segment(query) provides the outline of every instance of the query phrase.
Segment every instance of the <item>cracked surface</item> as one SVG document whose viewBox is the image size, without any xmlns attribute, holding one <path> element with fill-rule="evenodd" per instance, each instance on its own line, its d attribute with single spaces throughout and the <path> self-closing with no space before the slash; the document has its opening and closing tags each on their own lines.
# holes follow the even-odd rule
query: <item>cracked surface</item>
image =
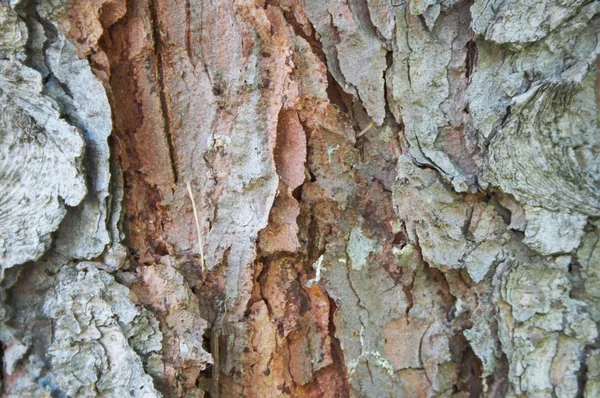
<svg viewBox="0 0 600 398">
<path fill-rule="evenodd" d="M 2 169 L 0 176 L 0 186 L 2 193 L 0 216 L 0 262 L 2 270 L 23 263 L 40 258 L 52 243 L 51 233 L 55 232 L 67 212 L 65 207 L 79 205 L 86 193 L 82 162 L 84 143 L 78 130 L 63 119 L 59 103 L 45 92 L 40 73 L 24 64 L 27 33 L 25 24 L 8 5 L 0 4 L 0 11 L 3 15 L 0 28 L 2 32 L 0 70 L 2 105 L 0 120 L 0 162 Z"/>
<path fill-rule="evenodd" d="M 586 0 L 554 1 L 236 0 L 58 0 L 0 1 L 0 305 L 0 340 L 3 345 L 3 396 L 132 396 L 465 397 L 596 397 L 600 388 L 600 355 L 597 348 L 600 317 L 599 192 L 599 105 L 600 3 Z M 193 188 L 204 247 L 200 247 L 186 184 Z"/>
</svg>

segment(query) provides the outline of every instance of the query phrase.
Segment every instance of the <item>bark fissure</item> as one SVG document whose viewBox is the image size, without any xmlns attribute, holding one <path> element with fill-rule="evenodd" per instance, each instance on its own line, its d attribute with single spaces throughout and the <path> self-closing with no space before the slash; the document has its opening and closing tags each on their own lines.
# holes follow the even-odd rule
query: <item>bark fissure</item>
<svg viewBox="0 0 600 398">
<path fill-rule="evenodd" d="M 150 16 L 152 27 L 152 33 L 155 52 L 155 59 L 157 71 L 157 82 L 159 89 L 159 96 L 161 105 L 162 117 L 164 124 L 164 134 L 167 144 L 175 186 L 178 182 L 178 176 L 177 163 L 175 153 L 175 149 L 172 141 L 171 120 L 171 116 L 169 110 L 169 101 L 164 82 L 165 78 L 165 71 L 164 73 L 165 64 L 163 58 L 163 35 L 161 28 L 158 12 L 156 4 L 156 0 L 149 0 L 148 5 L 150 12 Z M 186 2 L 186 28 L 187 30 L 188 5 Z M 190 47 L 185 48 L 190 52 Z"/>
</svg>

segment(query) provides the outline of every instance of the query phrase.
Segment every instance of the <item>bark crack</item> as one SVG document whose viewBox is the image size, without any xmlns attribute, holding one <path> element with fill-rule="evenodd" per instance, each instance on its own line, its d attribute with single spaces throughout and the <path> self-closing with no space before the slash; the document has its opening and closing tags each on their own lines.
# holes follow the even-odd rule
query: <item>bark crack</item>
<svg viewBox="0 0 600 398">
<path fill-rule="evenodd" d="M 168 97 L 166 92 L 165 81 L 164 59 L 163 54 L 163 34 L 160 28 L 160 23 L 156 0 L 149 0 L 148 5 L 150 13 L 154 46 L 155 64 L 157 68 L 157 72 L 156 76 L 159 89 L 159 95 L 164 125 L 164 136 L 167 144 L 171 165 L 171 169 L 173 174 L 174 184 L 177 185 L 179 179 L 174 146 L 172 136 Z"/>
</svg>

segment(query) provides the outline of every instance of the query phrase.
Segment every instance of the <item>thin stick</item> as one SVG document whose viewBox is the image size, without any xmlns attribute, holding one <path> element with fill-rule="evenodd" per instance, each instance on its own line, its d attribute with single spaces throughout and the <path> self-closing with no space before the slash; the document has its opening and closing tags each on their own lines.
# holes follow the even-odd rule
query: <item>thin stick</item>
<svg viewBox="0 0 600 398">
<path fill-rule="evenodd" d="M 374 126 L 374 123 L 372 121 L 368 126 L 356 135 L 356 139 L 357 138 L 363 135 L 368 131 Z"/>
<path fill-rule="evenodd" d="M 190 197 L 191 201 L 196 225 L 198 241 L 200 248 L 200 257 L 202 269 L 203 273 L 205 270 L 205 265 L 204 258 L 203 245 L 201 231 L 195 202 L 191 186 L 189 182 L 186 183 L 188 193 Z"/>
</svg>

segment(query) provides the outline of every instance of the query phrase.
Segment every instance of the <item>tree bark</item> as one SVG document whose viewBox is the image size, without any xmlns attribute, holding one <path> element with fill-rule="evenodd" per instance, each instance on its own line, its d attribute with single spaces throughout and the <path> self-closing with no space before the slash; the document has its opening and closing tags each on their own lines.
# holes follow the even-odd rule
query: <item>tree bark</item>
<svg viewBox="0 0 600 398">
<path fill-rule="evenodd" d="M 218 397 L 600 397 L 600 349 L 597 330 L 600 319 L 600 74 L 600 1 L 438 0 L 1 0 L 0 7 L 0 329 L 3 396 Z"/>
</svg>

